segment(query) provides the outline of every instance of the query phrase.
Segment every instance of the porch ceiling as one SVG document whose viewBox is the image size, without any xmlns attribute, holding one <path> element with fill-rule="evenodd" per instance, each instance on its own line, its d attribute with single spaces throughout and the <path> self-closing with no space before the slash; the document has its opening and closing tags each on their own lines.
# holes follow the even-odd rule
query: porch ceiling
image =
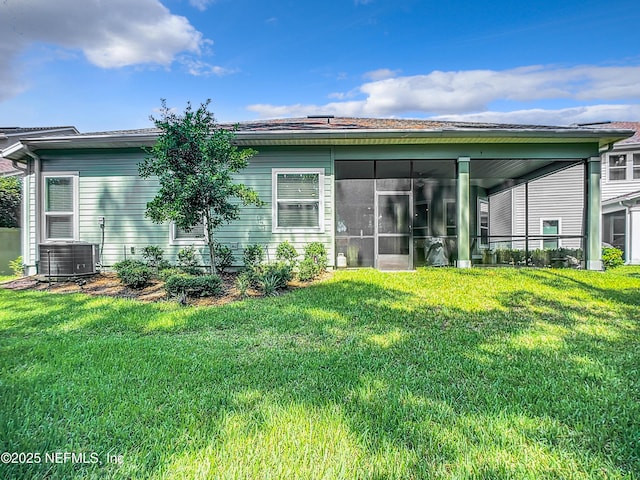
<svg viewBox="0 0 640 480">
<path fill-rule="evenodd" d="M 478 186 L 489 190 L 493 193 L 527 181 L 531 181 L 580 163 L 580 160 L 527 159 L 499 159 L 491 160 L 479 159 L 470 161 L 470 180 L 472 185 Z"/>
</svg>

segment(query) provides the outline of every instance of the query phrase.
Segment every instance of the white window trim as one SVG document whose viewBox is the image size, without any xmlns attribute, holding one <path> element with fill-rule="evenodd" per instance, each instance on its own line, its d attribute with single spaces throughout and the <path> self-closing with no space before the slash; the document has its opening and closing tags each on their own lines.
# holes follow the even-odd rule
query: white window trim
<svg viewBox="0 0 640 480">
<path fill-rule="evenodd" d="M 199 245 L 197 246 L 207 245 L 207 232 L 205 220 L 203 219 L 205 226 L 204 232 L 205 236 L 202 238 L 176 238 L 177 227 L 175 222 L 170 222 L 169 235 L 169 245 L 182 246 Z"/>
<path fill-rule="evenodd" d="M 272 168 L 272 233 L 325 233 L 324 216 L 324 184 L 325 168 Z M 318 227 L 306 228 L 297 228 L 278 227 L 277 223 L 278 213 L 277 184 L 277 176 L 280 174 L 318 174 L 319 188 L 318 197 Z M 286 202 L 291 202 L 291 199 L 287 199 Z"/>
<path fill-rule="evenodd" d="M 458 231 L 457 218 L 457 203 L 456 199 L 450 198 L 445 198 L 444 201 L 443 222 L 444 228 L 444 236 L 450 236 L 448 233 L 448 230 L 450 227 L 455 229 L 455 233 L 451 236 L 457 236 Z M 447 212 L 449 204 L 453 204 L 456 211 L 456 216 L 454 221 L 455 223 L 450 225 L 447 221 Z"/>
<path fill-rule="evenodd" d="M 613 182 L 624 182 L 633 179 L 633 155 L 630 155 L 626 152 L 621 153 L 619 152 L 617 153 L 613 152 L 607 155 L 607 177 L 608 181 Z M 611 156 L 625 156 L 626 163 L 624 167 L 611 167 Z M 611 179 L 611 169 L 613 169 L 625 172 L 625 178 L 621 179 Z"/>
<path fill-rule="evenodd" d="M 545 237 L 544 230 L 543 226 L 545 221 L 558 221 L 558 231 L 557 235 L 562 235 L 562 218 L 545 218 L 540 218 L 540 235 Z M 540 249 L 544 251 L 544 243 L 545 239 L 544 238 L 540 240 Z M 557 238 L 558 245 L 558 249 L 562 248 L 562 238 Z"/>
<path fill-rule="evenodd" d="M 477 201 L 477 232 L 476 232 L 478 239 L 477 243 L 480 249 L 488 249 L 490 245 L 490 241 L 489 237 L 490 233 L 490 210 L 489 208 L 490 204 L 488 199 L 478 198 Z M 482 211 L 481 205 L 486 203 L 487 209 L 486 215 L 487 217 L 487 243 L 482 243 L 482 230 L 481 223 Z"/>
<path fill-rule="evenodd" d="M 55 172 L 43 172 L 41 175 L 42 195 L 41 204 L 41 242 L 54 242 L 79 241 L 79 172 L 75 171 L 57 171 Z M 49 178 L 72 178 L 73 194 L 73 212 L 46 212 L 47 193 L 46 180 Z M 68 215 L 72 214 L 73 230 L 73 237 L 69 238 L 47 238 L 47 216 L 64 215 Z"/>
<path fill-rule="evenodd" d="M 639 157 L 640 157 L 640 152 L 629 152 L 630 162 L 630 172 L 629 179 L 632 181 L 636 181 L 640 180 L 640 178 L 636 178 L 634 174 L 636 169 L 640 169 L 640 165 L 636 166 L 635 163 L 635 159 Z"/>
</svg>

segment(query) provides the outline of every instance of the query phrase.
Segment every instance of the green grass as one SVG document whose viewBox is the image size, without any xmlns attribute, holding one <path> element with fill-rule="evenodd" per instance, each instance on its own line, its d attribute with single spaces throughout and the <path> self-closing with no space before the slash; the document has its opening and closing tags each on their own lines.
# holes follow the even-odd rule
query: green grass
<svg viewBox="0 0 640 480">
<path fill-rule="evenodd" d="M 604 273 L 562 270 L 471 269 L 424 269 L 414 273 L 387 274 L 369 270 L 337 272 L 330 280 L 274 298 L 249 300 L 221 307 L 183 308 L 168 303 L 155 305 L 95 297 L 0 290 L 0 451 L 40 453 L 42 463 L 0 465 L 1 478 L 225 478 L 376 479 L 399 478 L 634 479 L 640 470 L 640 268 L 625 267 Z M 46 452 L 97 453 L 98 464 L 44 462 Z M 107 463 L 107 455 L 122 455 L 120 463 Z"/>
</svg>

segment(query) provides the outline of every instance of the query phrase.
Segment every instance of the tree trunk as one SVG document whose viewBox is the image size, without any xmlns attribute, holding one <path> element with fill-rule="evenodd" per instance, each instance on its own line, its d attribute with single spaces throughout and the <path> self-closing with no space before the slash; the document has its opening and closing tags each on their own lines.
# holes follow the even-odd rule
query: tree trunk
<svg viewBox="0 0 640 480">
<path fill-rule="evenodd" d="M 210 264 L 210 272 L 213 276 L 217 273 L 215 261 L 215 253 L 214 249 L 215 245 L 215 239 L 213 233 L 213 228 L 211 227 L 210 216 L 208 212 L 205 216 L 206 225 L 207 233 L 207 241 L 209 250 Z"/>
</svg>

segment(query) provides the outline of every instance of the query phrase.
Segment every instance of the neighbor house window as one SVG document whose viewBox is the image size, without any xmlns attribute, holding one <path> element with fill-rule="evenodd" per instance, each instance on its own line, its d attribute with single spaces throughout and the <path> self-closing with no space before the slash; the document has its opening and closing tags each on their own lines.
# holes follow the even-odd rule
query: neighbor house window
<svg viewBox="0 0 640 480">
<path fill-rule="evenodd" d="M 489 202 L 484 199 L 478 199 L 478 222 L 479 246 L 482 248 L 489 248 Z"/>
<path fill-rule="evenodd" d="M 48 173 L 43 175 L 43 200 L 44 204 L 43 213 L 43 235 L 45 241 L 70 241 L 77 240 L 79 235 L 78 220 L 78 173 Z"/>
<path fill-rule="evenodd" d="M 273 232 L 324 232 L 323 217 L 323 197 L 324 169 L 274 169 L 272 173 L 273 195 Z"/>
<path fill-rule="evenodd" d="M 447 199 L 445 202 L 445 220 L 446 236 L 455 236 L 457 229 L 457 213 L 456 204 L 455 200 Z"/>
<path fill-rule="evenodd" d="M 626 180 L 627 160 L 626 155 L 622 154 L 623 155 L 609 155 L 609 180 Z"/>
<path fill-rule="evenodd" d="M 548 235 L 551 236 L 555 236 L 560 235 L 560 230 L 561 224 L 560 219 L 541 219 L 541 234 L 544 236 Z M 541 244 L 541 249 L 556 249 L 560 248 L 560 240 L 556 237 L 557 238 L 542 239 Z"/>
<path fill-rule="evenodd" d="M 626 215 L 625 210 L 603 215 L 603 241 L 615 247 L 625 251 Z"/>
<path fill-rule="evenodd" d="M 635 181 L 636 180 L 640 179 L 640 154 L 634 152 L 633 157 L 633 173 L 632 177 Z"/>
<path fill-rule="evenodd" d="M 203 244 L 206 242 L 206 231 L 204 222 L 199 223 L 189 230 L 178 227 L 175 223 L 172 222 L 170 228 L 170 245 L 180 245 Z"/>
</svg>

